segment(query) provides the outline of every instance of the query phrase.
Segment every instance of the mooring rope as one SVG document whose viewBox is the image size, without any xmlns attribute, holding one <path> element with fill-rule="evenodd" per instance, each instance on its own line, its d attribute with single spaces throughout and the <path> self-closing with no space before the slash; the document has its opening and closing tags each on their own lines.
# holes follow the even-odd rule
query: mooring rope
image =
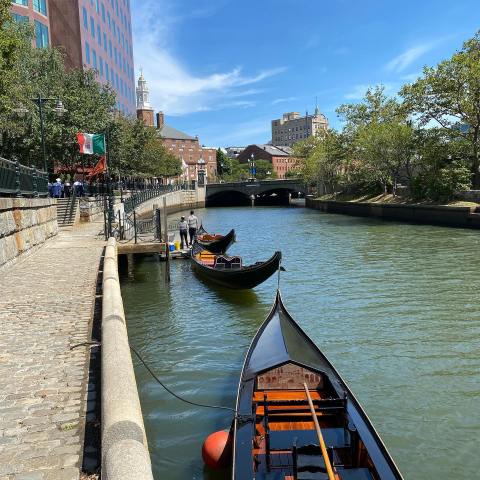
<svg viewBox="0 0 480 480">
<path fill-rule="evenodd" d="M 230 407 L 214 405 L 206 404 L 199 403 L 188 400 L 182 397 L 174 392 L 162 382 L 143 359 L 136 349 L 130 346 L 130 348 L 138 358 L 140 361 L 151 375 L 166 391 L 179 400 L 185 403 L 195 406 L 207 408 L 228 410 L 234 412 L 237 416 L 237 410 Z"/>
</svg>

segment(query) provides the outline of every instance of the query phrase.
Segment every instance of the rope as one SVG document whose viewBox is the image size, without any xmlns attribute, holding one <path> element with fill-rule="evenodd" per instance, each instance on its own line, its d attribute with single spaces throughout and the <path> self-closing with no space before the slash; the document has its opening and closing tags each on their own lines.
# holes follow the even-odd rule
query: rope
<svg viewBox="0 0 480 480">
<path fill-rule="evenodd" d="M 134 348 L 130 346 L 131 349 L 154 379 L 169 393 L 176 398 L 181 401 L 188 404 L 200 407 L 218 409 L 228 410 L 233 412 L 237 415 L 236 409 L 224 406 L 212 405 L 199 403 L 188 400 L 178 395 L 170 389 L 160 380 L 143 359 L 139 353 Z"/>
</svg>

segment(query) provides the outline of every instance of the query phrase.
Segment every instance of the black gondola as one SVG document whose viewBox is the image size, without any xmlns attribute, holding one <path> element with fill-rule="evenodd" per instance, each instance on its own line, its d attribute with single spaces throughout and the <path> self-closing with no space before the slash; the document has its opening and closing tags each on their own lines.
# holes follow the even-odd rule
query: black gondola
<svg viewBox="0 0 480 480">
<path fill-rule="evenodd" d="M 203 225 L 201 225 L 197 232 L 197 236 L 196 241 L 204 248 L 214 253 L 225 253 L 233 242 L 235 241 L 235 230 L 233 229 L 225 235 L 213 234 L 209 234 L 203 227 Z"/>
<path fill-rule="evenodd" d="M 191 252 L 192 264 L 193 269 L 199 276 L 223 286 L 234 289 L 248 289 L 253 288 L 265 281 L 279 269 L 281 258 L 281 252 L 277 251 L 270 259 L 264 262 L 258 262 L 252 265 L 242 266 L 242 258 L 238 256 L 228 256 L 215 254 L 205 249 L 197 243 L 195 243 Z"/>
<path fill-rule="evenodd" d="M 304 479 L 367 480 L 400 480 L 402 476 L 361 406 L 330 362 L 287 312 L 278 291 L 271 311 L 255 336 L 247 353 L 240 380 L 237 399 L 237 413 L 234 423 L 233 480 L 265 479 L 298 480 Z M 315 425 L 314 414 L 319 424 Z"/>
</svg>

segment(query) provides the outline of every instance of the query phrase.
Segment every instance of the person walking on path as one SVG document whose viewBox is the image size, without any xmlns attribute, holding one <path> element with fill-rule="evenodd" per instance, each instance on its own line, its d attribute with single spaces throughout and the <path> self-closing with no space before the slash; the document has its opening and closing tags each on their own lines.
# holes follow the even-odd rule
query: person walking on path
<svg viewBox="0 0 480 480">
<path fill-rule="evenodd" d="M 189 216 L 187 221 L 190 240 L 190 246 L 193 245 L 194 238 L 195 240 L 196 238 L 196 234 L 198 227 L 198 219 L 194 214 L 194 210 L 190 211 L 190 216 Z"/>
<path fill-rule="evenodd" d="M 185 246 L 189 247 L 188 246 L 188 239 L 187 234 L 188 228 L 188 224 L 183 215 L 179 224 L 180 237 L 181 243 L 181 249 L 185 248 L 184 247 L 184 240 L 185 242 Z"/>
<path fill-rule="evenodd" d="M 52 193 L 54 198 L 62 198 L 63 186 L 60 178 L 57 178 L 55 183 L 52 186 Z"/>
</svg>

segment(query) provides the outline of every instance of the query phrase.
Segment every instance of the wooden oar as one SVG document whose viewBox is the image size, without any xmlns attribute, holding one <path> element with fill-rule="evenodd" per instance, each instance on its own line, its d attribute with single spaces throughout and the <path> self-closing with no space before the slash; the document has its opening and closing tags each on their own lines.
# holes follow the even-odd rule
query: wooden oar
<svg viewBox="0 0 480 480">
<path fill-rule="evenodd" d="M 304 387 L 307 397 L 310 408 L 312 414 L 315 427 L 321 450 L 324 459 L 329 480 L 336 480 L 327 451 L 323 436 L 319 425 L 316 413 L 309 391 L 308 387 L 306 383 L 304 383 Z"/>
</svg>

